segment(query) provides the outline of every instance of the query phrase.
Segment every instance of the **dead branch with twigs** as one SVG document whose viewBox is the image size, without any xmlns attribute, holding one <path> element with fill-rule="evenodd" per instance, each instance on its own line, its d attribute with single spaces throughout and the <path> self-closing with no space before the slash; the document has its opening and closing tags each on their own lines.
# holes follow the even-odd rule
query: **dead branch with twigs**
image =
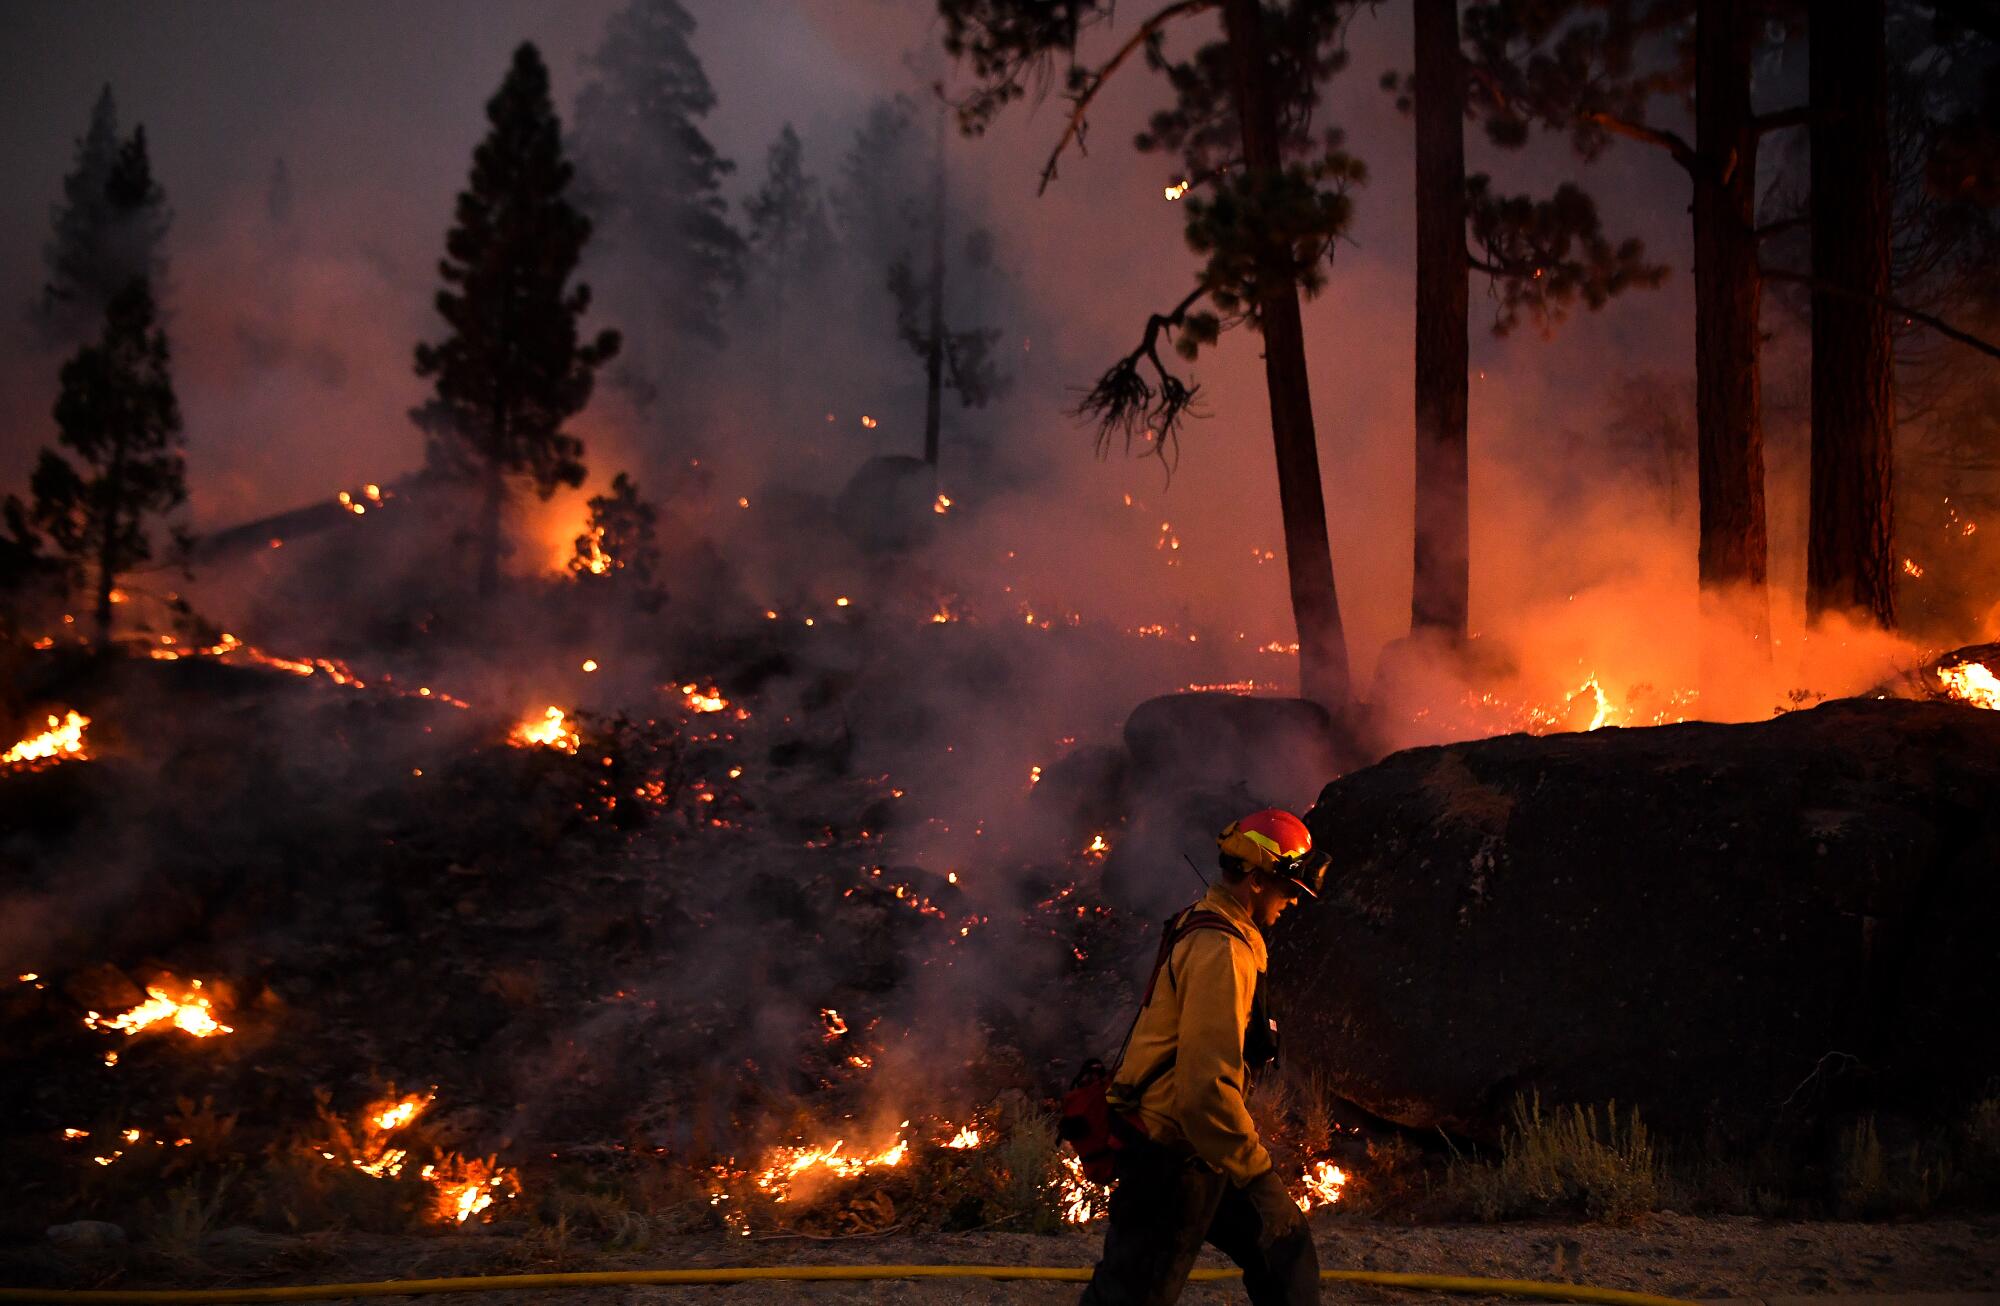
<svg viewBox="0 0 2000 1306">
<path fill-rule="evenodd" d="M 1159 350 L 1163 337 L 1185 325 L 1191 310 L 1208 292 L 1207 284 L 1199 284 L 1169 312 L 1150 314 L 1140 344 L 1104 372 L 1076 409 L 1077 416 L 1090 418 L 1098 426 L 1096 449 L 1100 459 L 1108 455 L 1114 434 L 1122 433 L 1125 451 L 1130 454 L 1134 438 L 1144 431 L 1152 447 L 1146 453 L 1159 459 L 1170 478 L 1178 459 L 1178 429 L 1198 398 L 1200 386 L 1187 383 L 1165 363 Z"/>
<path fill-rule="evenodd" d="M 1215 7 L 1217 0 L 1176 0 L 1145 20 L 1114 53 L 1094 70 L 1072 70 L 1071 114 L 1043 169 L 1037 194 L 1043 193 L 1056 175 L 1059 159 L 1073 142 L 1080 152 L 1085 152 L 1086 115 L 1098 92 L 1134 52 L 1159 39 L 1165 27 L 1173 21 Z"/>
</svg>

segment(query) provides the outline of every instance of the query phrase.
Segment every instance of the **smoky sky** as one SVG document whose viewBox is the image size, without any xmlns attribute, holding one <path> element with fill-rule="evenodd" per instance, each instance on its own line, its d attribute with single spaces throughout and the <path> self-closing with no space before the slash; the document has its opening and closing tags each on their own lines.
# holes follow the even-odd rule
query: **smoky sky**
<svg viewBox="0 0 2000 1306">
<path fill-rule="evenodd" d="M 422 391 L 410 368 L 410 346 L 439 330 L 430 306 L 443 234 L 510 50 L 525 38 L 542 47 L 565 119 L 614 0 L 343 0 L 342 4 L 13 2 L 0 17 L 0 323 L 0 488 L 19 490 L 36 448 L 50 439 L 58 357 L 36 347 L 26 326 L 53 204 L 99 86 L 112 84 L 124 128 L 143 122 L 174 214 L 166 302 L 187 429 L 193 526 L 209 529 L 397 476 L 419 464 L 422 444 L 405 416 Z M 1039 361 L 999 411 L 1008 439 L 1046 472 L 1018 512 L 1020 564 L 1068 587 L 1056 600 L 1084 611 L 1207 621 L 1255 640 L 1293 638 L 1282 567 L 1257 560 L 1282 544 L 1257 338 L 1235 331 L 1196 367 L 1209 417 L 1189 428 L 1171 488 L 1151 460 L 1092 462 L 1090 437 L 1067 413 L 1095 370 L 1133 346 L 1146 316 L 1179 300 L 1197 268 L 1161 188 L 1177 178 L 1172 159 L 1135 153 L 1130 140 L 1167 91 L 1135 66 L 1105 96 L 1087 144 L 1039 199 L 1035 182 L 1066 105 L 1013 106 L 987 138 L 951 144 L 953 190 L 981 210 L 1018 285 L 1037 305 L 1035 337 L 1010 330 L 1002 350 Z M 1576 583 L 1574 552 L 1553 546 L 1575 512 L 1546 488 L 1548 464 L 1598 422 L 1608 382 L 1630 370 L 1686 375 L 1692 348 L 1688 181 L 1661 152 L 1623 143 L 1586 167 L 1558 141 L 1499 156 L 1469 128 L 1471 166 L 1492 169 L 1502 189 L 1542 192 L 1573 176 L 1599 196 L 1612 235 L 1638 235 L 1672 271 L 1666 286 L 1572 318 L 1554 337 L 1491 338 L 1482 285 L 1473 286 L 1474 620 Z M 1351 67 L 1332 84 L 1324 110 L 1371 170 L 1325 291 L 1307 307 L 1306 328 L 1336 570 L 1358 667 L 1407 628 L 1411 508 L 1413 224 L 1410 126 L 1376 82 L 1408 59 L 1407 13 L 1387 4 L 1354 19 Z M 698 50 L 720 101 L 704 130 L 739 169 L 727 185 L 732 202 L 748 192 L 780 125 L 796 124 L 812 170 L 829 179 L 873 97 L 920 90 L 944 65 L 934 8 L 923 0 L 691 0 Z M 1177 564 L 1078 565 L 1113 535 L 1149 543 L 1167 521 L 1183 544 Z M 264 220 L 271 175 L 282 158 L 294 197 L 291 231 L 277 238 Z M 919 409 L 877 414 L 888 434 L 919 429 Z M 1591 565 L 1614 571 L 1628 543 L 1611 543 Z M 1777 485 L 1773 513 L 1782 520 L 1791 490 Z"/>
</svg>

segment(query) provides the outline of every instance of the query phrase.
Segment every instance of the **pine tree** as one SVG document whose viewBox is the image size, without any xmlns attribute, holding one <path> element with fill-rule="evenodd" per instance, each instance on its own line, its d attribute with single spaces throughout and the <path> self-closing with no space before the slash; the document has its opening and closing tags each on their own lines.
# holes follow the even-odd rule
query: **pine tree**
<svg viewBox="0 0 2000 1306">
<path fill-rule="evenodd" d="M 1726 645 L 1743 641 L 1769 655 L 1769 623 L 1759 318 L 1763 282 L 1757 207 L 1759 146 L 1768 134 L 1806 122 L 1801 108 L 1758 113 L 1751 103 L 1752 67 L 1760 40 L 1784 32 L 1796 0 L 1475 0 L 1466 16 L 1488 134 L 1503 144 L 1518 141 L 1534 122 L 1567 132 L 1580 155 L 1593 159 L 1618 138 L 1664 150 L 1691 178 L 1694 269 L 1699 525 L 1698 574 L 1704 610 L 1704 682 Z M 1691 95 L 1694 103 L 1694 139 L 1649 120 L 1649 107 L 1660 97 Z"/>
<path fill-rule="evenodd" d="M 1321 289 L 1336 241 L 1351 219 L 1350 189 L 1366 177 L 1334 128 L 1315 132 L 1311 121 L 1325 81 L 1345 64 L 1344 32 L 1350 0 L 1171 0 L 1150 13 L 1106 61 L 1093 69 L 1076 64 L 1076 45 L 1083 28 L 1112 19 L 1110 0 L 939 0 L 948 52 L 968 58 L 982 85 L 961 109 L 961 126 L 980 131 L 1002 107 L 1049 83 L 1061 61 L 1073 111 L 1043 174 L 1046 186 L 1066 148 L 1080 139 L 1097 92 L 1136 54 L 1168 81 L 1175 103 L 1154 114 L 1138 148 L 1180 155 L 1188 244 L 1204 262 L 1193 289 L 1168 312 L 1151 315 L 1138 347 L 1102 375 L 1081 408 L 1097 425 L 1101 452 L 1119 435 L 1172 465 L 1179 430 L 1198 394 L 1159 354 L 1165 339 L 1188 359 L 1216 340 L 1225 323 L 1250 325 L 1261 334 L 1292 603 L 1299 636 L 1302 694 L 1339 711 L 1350 702 L 1349 671 L 1328 538 L 1299 300 Z M 1164 34 L 1175 22 L 1220 7 L 1224 39 L 1201 44 L 1181 60 L 1167 57 Z"/>
<path fill-rule="evenodd" d="M 579 171 L 578 203 L 597 220 L 604 252 L 622 258 L 617 304 L 625 321 L 639 328 L 638 342 L 647 358 L 667 358 L 669 372 L 688 345 L 709 349 L 723 343 L 723 298 L 743 283 L 744 241 L 730 223 L 721 184 L 735 166 L 717 152 L 699 127 L 717 100 L 691 42 L 696 23 L 678 0 L 634 0 L 609 20 L 603 40 L 585 64 L 595 76 L 577 97 L 574 139 Z"/>
<path fill-rule="evenodd" d="M 101 325 L 112 300 L 138 277 L 158 287 L 165 277 L 163 241 L 171 219 L 163 192 L 152 175 L 143 126 L 123 140 L 119 139 L 115 103 L 108 84 L 97 99 L 86 134 L 77 140 L 73 168 L 64 180 L 64 202 L 52 210 L 53 235 L 43 251 L 48 277 L 35 306 L 35 318 L 46 341 L 59 344 L 76 342 Z"/>
<path fill-rule="evenodd" d="M 1668 269 L 1647 261 L 1643 242 L 1630 238 L 1614 244 L 1604 233 L 1594 199 L 1573 183 L 1563 182 L 1549 199 L 1499 193 L 1486 173 L 1465 173 L 1463 136 L 1467 115 L 1483 105 L 1468 96 L 1466 56 L 1461 44 L 1457 0 L 1414 0 L 1414 71 L 1407 79 L 1385 78 L 1416 125 L 1415 169 L 1417 218 L 1415 392 L 1416 416 L 1412 630 L 1463 641 L 1469 617 L 1468 273 L 1485 274 L 1495 307 L 1493 333 L 1504 337 L 1526 320 L 1550 336 L 1579 301 L 1593 312 L 1627 289 L 1661 285 Z M 1527 137 L 1502 134 L 1503 146 L 1520 147 Z"/>
<path fill-rule="evenodd" d="M 782 387 L 785 374 L 785 319 L 788 299 L 804 292 L 829 265 L 833 251 L 832 235 L 818 181 L 804 170 L 802 142 L 789 121 L 768 150 L 764 181 L 744 205 L 748 226 L 748 240 L 770 292 L 774 360 L 778 384 Z"/>
<path fill-rule="evenodd" d="M 149 285 L 138 278 L 111 301 L 99 342 L 82 347 L 62 368 L 60 393 L 54 412 L 62 451 L 44 447 L 30 479 L 31 503 L 10 498 L 5 514 L 18 541 L 35 551 L 45 537 L 76 588 L 92 588 L 97 647 L 109 648 L 114 591 L 122 577 L 154 557 L 148 519 L 178 507 L 186 498 L 181 418 L 171 379 L 167 339 L 158 325 Z"/>
<path fill-rule="evenodd" d="M 1886 300 L 1891 291 L 1892 213 L 1888 127 L 1887 15 L 1884 0 L 1814 0 L 1810 21 L 1811 254 L 1816 288 L 1811 300 L 1811 441 L 1806 610 L 1811 621 L 1839 611 L 1889 629 L 1896 625 L 1893 502 L 1893 342 Z"/>
<path fill-rule="evenodd" d="M 898 336 L 924 366 L 926 402 L 923 458 L 935 470 L 940 455 L 943 391 L 950 388 L 965 408 L 982 407 L 1005 392 L 1008 382 L 992 356 L 1000 333 L 997 328 L 951 324 L 956 315 L 947 306 L 949 285 L 965 279 L 948 275 L 954 265 L 961 273 L 979 274 L 992 263 L 993 238 L 983 227 L 968 230 L 957 260 L 946 259 L 956 215 L 948 202 L 943 105 L 939 107 L 937 143 L 927 170 L 916 156 L 911 106 L 900 97 L 875 105 L 843 163 L 841 181 L 832 198 L 850 249 L 865 261 L 878 257 L 886 262 L 886 282 L 895 310 Z M 922 248 L 926 272 L 917 272 L 918 249 Z"/>
<path fill-rule="evenodd" d="M 874 101 L 842 161 L 828 200 L 844 246 L 866 264 L 878 270 L 909 261 L 920 237 L 925 196 L 924 167 L 912 102 L 904 95 Z"/>
<path fill-rule="evenodd" d="M 579 321 L 591 303 L 587 285 L 569 285 L 592 225 L 565 197 L 573 172 L 563 155 L 560 126 L 550 98 L 547 69 L 533 44 L 522 44 L 500 89 L 486 107 L 490 130 L 475 152 L 469 187 L 459 195 L 435 306 L 452 330 L 442 341 L 416 347 L 416 373 L 434 383 L 435 395 L 412 415 L 429 435 L 427 462 L 437 472 L 480 481 L 483 497 L 479 525 L 479 593 L 488 597 L 497 590 L 502 511 L 511 481 L 520 480 L 545 499 L 559 486 L 581 484 L 583 443 L 563 427 L 590 399 L 596 370 L 617 353 L 620 336 L 609 329 L 580 344 Z"/>
</svg>

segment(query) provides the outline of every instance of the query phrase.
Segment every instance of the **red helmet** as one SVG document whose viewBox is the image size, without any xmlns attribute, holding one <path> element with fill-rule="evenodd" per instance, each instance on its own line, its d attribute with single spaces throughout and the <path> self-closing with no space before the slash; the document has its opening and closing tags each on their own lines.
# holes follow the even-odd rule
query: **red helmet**
<svg viewBox="0 0 2000 1306">
<path fill-rule="evenodd" d="M 1310 831 L 1299 817 L 1281 809 L 1266 809 L 1252 813 L 1231 824 L 1217 837 L 1221 853 L 1235 858 L 1248 867 L 1291 882 L 1303 896 L 1316 898 L 1323 884 L 1328 861 L 1326 854 L 1313 852 Z"/>
</svg>

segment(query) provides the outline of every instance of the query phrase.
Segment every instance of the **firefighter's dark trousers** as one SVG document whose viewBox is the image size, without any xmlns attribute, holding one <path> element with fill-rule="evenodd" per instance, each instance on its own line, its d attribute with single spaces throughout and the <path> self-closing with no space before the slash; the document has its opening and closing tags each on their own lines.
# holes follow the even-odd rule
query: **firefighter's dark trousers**
<svg viewBox="0 0 2000 1306">
<path fill-rule="evenodd" d="M 1083 1306 L 1169 1306 L 1179 1298 L 1204 1241 L 1212 1243 L 1243 1269 L 1245 1287 L 1254 1306 L 1311 1306 L 1321 1299 L 1317 1256 L 1305 1219 L 1272 1171 L 1242 1187 L 1188 1154 L 1149 1143 L 1121 1150 L 1103 1253 L 1081 1298 Z"/>
</svg>

